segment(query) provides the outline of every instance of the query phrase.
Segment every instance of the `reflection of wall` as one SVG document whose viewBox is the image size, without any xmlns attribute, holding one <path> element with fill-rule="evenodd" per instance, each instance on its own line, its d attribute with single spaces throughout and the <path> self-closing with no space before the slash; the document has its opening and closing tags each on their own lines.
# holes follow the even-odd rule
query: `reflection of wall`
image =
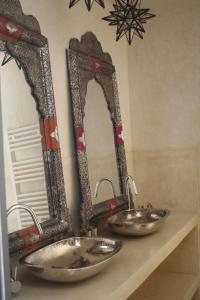
<svg viewBox="0 0 200 300">
<path fill-rule="evenodd" d="M 7 64 L 0 68 L 1 76 L 1 84 L 2 106 L 4 133 L 6 135 L 7 129 L 12 129 L 23 126 L 24 124 L 28 124 L 35 123 L 36 115 L 34 103 L 30 94 L 30 90 L 29 86 L 25 82 L 25 80 L 23 72 L 19 70 L 14 60 L 12 60 Z M 7 208 L 16 203 L 16 199 L 11 174 L 10 154 L 8 152 L 7 138 L 5 136 L 4 153 L 5 157 L 6 181 L 6 202 Z M 9 232 L 14 231 L 19 228 L 18 217 L 17 219 L 18 213 L 14 213 L 9 216 Z M 2 61 L 4 56 L 2 52 L 0 52 L 0 61 Z M 26 107 L 26 112 L 22 110 Z"/>
<path fill-rule="evenodd" d="M 1 67 L 1 71 L 2 99 L 4 123 L 6 124 L 7 129 L 10 129 L 23 126 L 26 124 L 35 124 L 38 120 L 38 115 L 35 107 L 35 103 L 30 93 L 30 86 L 26 83 L 23 71 L 19 70 L 14 60 L 13 60 L 8 63 L 5 66 Z M 2 62 L 3 55 L 0 51 L 0 57 Z"/>
<path fill-rule="evenodd" d="M 119 183 L 115 149 L 114 140 L 113 128 L 112 123 L 109 112 L 107 107 L 107 103 L 104 96 L 102 88 L 95 80 L 91 80 L 88 84 L 86 99 L 85 112 L 84 122 L 85 136 L 90 182 L 91 192 L 94 196 L 95 186 L 98 181 L 104 177 L 111 179 L 115 186 L 116 194 L 119 195 L 120 193 Z M 101 202 L 113 198 L 112 190 L 110 185 L 107 181 L 106 183 L 102 184 L 99 190 L 98 197 L 95 202 L 96 203 Z"/>
<path fill-rule="evenodd" d="M 199 58 L 200 40 L 199 36 L 200 18 L 200 1 L 173 0 L 165 1 L 145 0 L 143 5 L 150 8 L 158 16 L 146 25 L 147 32 L 143 41 L 136 39 L 134 44 L 129 49 L 129 77 L 131 102 L 133 150 L 132 154 L 134 159 L 134 173 L 140 193 L 137 201 L 152 201 L 155 205 L 159 205 L 195 209 L 199 206 L 199 187 L 200 180 L 199 176 L 200 140 L 200 119 L 199 115 L 200 109 L 199 97 L 200 93 L 200 62 Z"/>
<path fill-rule="evenodd" d="M 38 114 L 36 110 L 35 102 L 31 95 L 30 87 L 26 82 L 23 71 L 19 70 L 14 60 L 12 60 L 4 66 L 0 67 L 1 77 L 1 86 L 2 106 L 4 138 L 5 138 L 4 148 L 6 175 L 6 200 L 7 208 L 16 203 L 17 201 L 15 191 L 14 177 L 11 164 L 11 155 L 14 162 L 15 161 L 27 160 L 29 159 L 38 157 L 42 159 L 42 150 L 40 146 L 16 151 L 10 154 L 8 143 L 8 138 L 7 131 L 13 129 L 18 129 L 25 126 L 38 124 L 38 130 L 39 132 Z M 40 191 L 44 189 L 44 181 L 40 181 L 16 184 L 16 189 L 19 194 L 24 193 Z M 20 228 L 19 216 L 18 211 L 9 215 L 9 231 L 14 231 Z M 0 51 L 0 62 L 3 58 L 3 53 Z"/>
<path fill-rule="evenodd" d="M 77 176 L 72 138 L 72 129 L 71 112 L 68 83 L 66 68 L 66 50 L 68 46 L 70 38 L 76 37 L 78 38 L 87 31 L 93 31 L 101 42 L 104 50 L 112 55 L 113 61 L 116 67 L 117 77 L 119 84 L 119 92 L 122 114 L 122 119 L 125 131 L 125 138 L 127 149 L 130 149 L 130 129 L 129 106 L 129 96 L 127 62 L 127 45 L 125 40 L 117 44 L 115 41 L 115 28 L 109 27 L 107 23 L 100 19 L 109 13 L 108 12 L 111 8 L 111 4 L 106 2 L 107 7 L 105 10 L 95 3 L 90 13 L 86 10 L 84 1 L 80 1 L 73 9 L 68 10 L 68 1 L 64 0 L 54 1 L 56 0 L 42 0 L 38 1 L 28 0 L 20 0 L 25 14 L 31 14 L 37 17 L 40 23 L 42 33 L 48 37 L 49 42 L 51 63 L 55 95 L 59 130 L 64 171 L 67 200 L 73 215 L 73 220 L 77 220 L 78 213 L 76 209 L 76 204 L 79 200 L 77 184 Z"/>
</svg>

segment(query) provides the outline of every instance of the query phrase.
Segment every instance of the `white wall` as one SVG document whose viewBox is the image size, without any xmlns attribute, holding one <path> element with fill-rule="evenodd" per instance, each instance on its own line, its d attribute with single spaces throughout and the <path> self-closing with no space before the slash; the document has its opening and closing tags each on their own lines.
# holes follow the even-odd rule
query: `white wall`
<svg viewBox="0 0 200 300">
<path fill-rule="evenodd" d="M 167 1 L 143 0 L 143 7 L 150 7 L 152 12 L 156 14 L 156 18 L 149 20 L 145 26 L 146 32 L 143 40 L 136 39 L 132 47 L 129 48 L 129 60 L 130 64 L 129 73 L 132 113 L 134 113 L 132 120 L 134 138 L 133 143 L 134 148 L 151 149 L 161 149 L 183 147 L 199 143 L 200 139 L 199 131 L 200 125 L 200 120 L 199 116 L 200 106 L 199 98 L 200 92 L 200 87 L 199 83 L 200 75 L 200 65 L 199 54 L 200 44 L 199 31 L 200 21 L 199 17 L 200 9 L 200 2 L 197 0 L 169 0 Z"/>
<path fill-rule="evenodd" d="M 150 0 L 144 0 L 142 6 L 149 8 L 158 16 L 148 21 L 143 41 L 136 38 L 134 45 L 128 49 L 129 69 L 129 79 L 131 106 L 132 146 L 132 154 L 134 162 L 134 173 L 139 186 L 140 194 L 138 201 L 151 202 L 155 204 L 174 208 L 195 209 L 199 208 L 199 187 L 200 179 L 199 175 L 200 141 L 200 83 L 200 62 L 199 58 L 200 40 L 199 32 L 200 24 L 200 0 L 170 0 L 166 1 Z"/>
</svg>

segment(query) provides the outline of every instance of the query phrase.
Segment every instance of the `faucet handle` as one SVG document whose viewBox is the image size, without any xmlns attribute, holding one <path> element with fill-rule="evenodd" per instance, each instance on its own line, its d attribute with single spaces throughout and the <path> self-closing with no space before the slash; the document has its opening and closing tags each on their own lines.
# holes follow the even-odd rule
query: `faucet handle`
<svg viewBox="0 0 200 300">
<path fill-rule="evenodd" d="M 147 205 L 147 209 L 152 209 L 153 207 L 153 205 L 149 202 Z"/>
<path fill-rule="evenodd" d="M 12 269 L 12 264 L 11 266 L 11 275 L 10 280 L 11 292 L 14 296 L 15 295 L 19 294 L 20 291 L 22 286 L 21 282 L 18 280 L 17 279 L 18 266 L 16 264 Z"/>
<path fill-rule="evenodd" d="M 22 286 L 20 281 L 16 280 L 15 281 L 12 277 L 10 280 L 11 289 L 11 293 L 14 295 L 20 294 L 19 293 L 20 291 Z"/>
<path fill-rule="evenodd" d="M 138 209 L 144 209 L 145 208 L 144 205 L 138 205 Z"/>
</svg>

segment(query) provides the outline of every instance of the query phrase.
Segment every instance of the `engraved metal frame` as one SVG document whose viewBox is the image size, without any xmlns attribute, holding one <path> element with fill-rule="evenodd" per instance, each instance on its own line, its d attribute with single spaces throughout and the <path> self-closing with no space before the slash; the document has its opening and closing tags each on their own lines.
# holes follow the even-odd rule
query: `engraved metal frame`
<svg viewBox="0 0 200 300">
<path fill-rule="evenodd" d="M 68 53 L 68 63 L 70 86 L 72 102 L 75 138 L 78 166 L 81 197 L 81 229 L 83 233 L 85 233 L 97 225 L 100 220 L 110 216 L 120 210 L 124 209 L 127 205 L 127 198 L 125 195 L 125 177 L 127 174 L 127 169 L 124 144 L 122 132 L 123 132 L 118 95 L 115 67 L 113 66 L 111 57 L 108 53 L 104 53 L 100 43 L 92 32 L 86 32 L 81 38 L 80 42 L 76 39 L 71 39 L 70 41 Z M 88 82 L 94 78 L 100 85 L 102 87 L 107 104 L 113 126 L 117 162 L 120 185 L 121 196 L 117 197 L 117 199 L 111 199 L 92 206 L 91 193 L 88 170 L 87 157 L 87 152 L 86 147 L 82 141 L 84 136 L 84 109 L 86 102 L 86 97 Z"/>
<path fill-rule="evenodd" d="M 57 132 L 57 127 L 55 106 L 49 55 L 48 42 L 47 38 L 41 35 L 39 24 L 35 17 L 24 15 L 19 0 L 0 0 L 0 51 L 4 51 L 8 55 L 14 58 L 22 68 L 24 72 L 26 80 L 31 88 L 31 93 L 36 103 L 36 108 L 38 112 L 42 139 L 42 147 L 49 209 L 50 219 L 42 223 L 42 227 L 44 231 L 44 235 L 40 236 L 34 226 L 9 234 L 9 246 L 11 254 L 20 252 L 24 253 L 29 251 L 38 245 L 44 244 L 55 236 L 62 233 L 66 235 L 72 235 L 71 223 L 66 202 L 61 155 L 59 141 L 52 136 L 52 132 Z"/>
</svg>

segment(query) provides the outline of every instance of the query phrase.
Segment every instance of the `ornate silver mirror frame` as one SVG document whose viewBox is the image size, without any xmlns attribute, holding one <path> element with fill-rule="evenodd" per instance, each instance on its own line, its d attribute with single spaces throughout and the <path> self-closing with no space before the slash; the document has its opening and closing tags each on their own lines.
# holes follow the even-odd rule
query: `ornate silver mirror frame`
<svg viewBox="0 0 200 300">
<path fill-rule="evenodd" d="M 86 232 L 96 226 L 99 220 L 103 218 L 108 217 L 127 206 L 127 198 L 125 195 L 125 178 L 127 175 L 127 169 L 124 142 L 122 136 L 122 125 L 119 102 L 115 68 L 112 63 L 112 59 L 108 53 L 104 53 L 100 43 L 92 32 L 86 32 L 81 38 L 80 42 L 76 39 L 71 39 L 70 41 L 68 53 L 68 61 L 70 84 L 73 112 L 75 139 L 79 174 L 79 178 L 81 195 L 81 215 L 82 233 Z M 117 162 L 120 185 L 120 191 L 121 195 L 115 199 L 107 200 L 98 204 L 92 205 L 90 184 L 89 179 L 87 159 L 87 153 L 86 146 L 82 143 L 80 143 L 80 138 L 84 133 L 84 109 L 86 102 L 86 98 L 88 82 L 94 78 L 98 84 L 99 83 L 103 90 L 112 122 L 114 135 Z"/>
<path fill-rule="evenodd" d="M 48 44 L 46 37 L 42 36 L 40 32 L 40 28 L 38 22 L 35 17 L 24 15 L 19 0 L 0 0 L 0 50 L 13 57 L 23 70 L 27 81 L 31 88 L 31 93 L 36 103 L 36 108 L 38 112 L 40 125 L 44 165 L 48 200 L 49 211 L 50 219 L 42 223 L 44 234 L 40 236 L 34 226 L 9 234 L 9 243 L 10 253 L 25 251 L 39 244 L 45 243 L 55 236 L 63 232 L 67 235 L 72 235 L 71 230 L 71 224 L 66 202 L 60 147 L 58 139 L 52 137 L 52 133 L 57 131 L 56 113 L 55 108 L 53 87 L 52 82 Z"/>
</svg>

